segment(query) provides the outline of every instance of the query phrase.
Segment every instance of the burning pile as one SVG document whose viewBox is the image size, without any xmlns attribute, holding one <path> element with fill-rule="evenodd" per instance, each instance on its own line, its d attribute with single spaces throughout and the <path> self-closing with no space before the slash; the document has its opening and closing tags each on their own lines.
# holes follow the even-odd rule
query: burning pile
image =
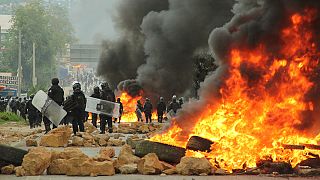
<svg viewBox="0 0 320 180">
<path fill-rule="evenodd" d="M 320 58 L 318 37 L 319 11 L 319 3 L 312 1 L 252 1 L 252 5 L 246 1 L 239 1 L 234 8 L 235 16 L 230 23 L 213 31 L 208 41 L 219 66 L 218 70 L 211 76 L 206 79 L 200 91 L 200 100 L 187 105 L 180 116 L 165 133 L 152 137 L 151 140 L 177 146 L 184 147 L 191 136 L 200 136 L 214 141 L 210 152 L 202 153 L 189 151 L 186 155 L 200 157 L 207 157 L 213 165 L 220 167 L 229 171 L 257 166 L 259 160 L 270 159 L 275 162 L 288 162 L 293 166 L 313 155 L 318 155 L 319 151 L 308 149 L 297 151 L 285 149 L 283 145 L 288 144 L 298 145 L 303 144 L 317 144 L 320 139 L 319 128 L 319 62 Z"/>
</svg>

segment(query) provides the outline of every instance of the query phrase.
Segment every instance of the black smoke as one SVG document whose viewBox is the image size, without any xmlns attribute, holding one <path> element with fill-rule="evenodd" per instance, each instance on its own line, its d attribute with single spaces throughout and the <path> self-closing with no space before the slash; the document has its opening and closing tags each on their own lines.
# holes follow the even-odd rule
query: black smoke
<svg viewBox="0 0 320 180">
<path fill-rule="evenodd" d="M 107 80 L 114 86 L 115 86 L 120 82 L 127 79 L 133 79 L 137 76 L 136 70 L 141 64 L 145 63 L 144 44 L 145 37 L 141 32 L 140 25 L 142 22 L 144 17 L 151 11 L 160 11 L 168 8 L 168 4 L 167 0 L 121 0 L 117 8 L 117 12 L 113 19 L 116 25 L 116 28 L 120 34 L 119 40 L 113 41 L 104 41 L 102 45 L 102 52 L 100 56 L 100 59 L 97 70 L 97 74 L 104 77 Z"/>
</svg>

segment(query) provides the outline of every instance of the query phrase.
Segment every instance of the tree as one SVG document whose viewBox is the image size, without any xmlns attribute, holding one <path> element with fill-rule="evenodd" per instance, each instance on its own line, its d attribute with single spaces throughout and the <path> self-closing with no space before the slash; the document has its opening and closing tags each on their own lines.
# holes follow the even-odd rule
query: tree
<svg viewBox="0 0 320 180">
<path fill-rule="evenodd" d="M 11 71 L 16 72 L 18 63 L 19 31 L 21 31 L 22 37 L 22 58 L 23 77 L 24 87 L 30 87 L 32 83 L 32 47 L 34 42 L 36 45 L 36 74 L 38 78 L 38 84 L 41 86 L 49 85 L 51 77 L 56 76 L 57 71 L 56 68 L 56 56 L 65 50 L 65 45 L 74 41 L 73 29 L 68 17 L 66 8 L 58 5 L 57 4 L 47 3 L 41 0 L 30 0 L 27 4 L 19 6 L 14 10 L 14 15 L 12 20 L 13 25 L 9 31 L 8 38 L 6 38 L 5 47 L 7 51 L 3 52 L 3 56 L 4 60 L 3 64 L 7 66 Z"/>
</svg>

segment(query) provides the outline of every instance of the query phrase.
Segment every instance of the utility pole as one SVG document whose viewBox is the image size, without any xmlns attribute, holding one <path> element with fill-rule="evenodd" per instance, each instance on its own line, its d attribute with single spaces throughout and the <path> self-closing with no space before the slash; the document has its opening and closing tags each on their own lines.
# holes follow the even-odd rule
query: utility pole
<svg viewBox="0 0 320 180">
<path fill-rule="evenodd" d="M 22 89 L 21 85 L 22 87 L 21 81 L 22 83 L 21 78 L 22 73 L 21 70 L 21 30 L 19 30 L 19 50 L 18 65 L 18 92 L 17 94 L 19 98 L 21 95 L 21 87 Z"/>
<path fill-rule="evenodd" d="M 37 84 L 36 72 L 35 67 L 35 43 L 33 43 L 33 71 L 32 78 L 33 86 L 34 88 Z"/>
</svg>

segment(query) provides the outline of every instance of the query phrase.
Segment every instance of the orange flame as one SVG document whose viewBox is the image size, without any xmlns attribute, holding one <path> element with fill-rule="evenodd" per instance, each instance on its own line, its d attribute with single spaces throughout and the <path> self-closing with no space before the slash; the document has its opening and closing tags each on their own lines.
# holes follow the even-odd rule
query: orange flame
<svg viewBox="0 0 320 180">
<path fill-rule="evenodd" d="M 284 43 L 281 52 L 281 58 L 277 60 L 273 54 L 269 54 L 264 45 L 260 44 L 254 50 L 240 49 L 235 48 L 230 51 L 230 61 L 229 76 L 220 90 L 221 96 L 221 103 L 216 107 L 209 105 L 202 113 L 198 115 L 197 122 L 194 126 L 191 134 L 187 135 L 190 137 L 194 135 L 207 138 L 215 142 L 211 147 L 211 153 L 204 153 L 188 151 L 186 155 L 190 156 L 199 157 L 206 156 L 214 164 L 229 171 L 233 169 L 241 169 L 244 167 L 255 167 L 257 160 L 267 157 L 271 157 L 274 161 L 284 161 L 289 162 L 294 166 L 303 160 L 308 159 L 308 153 L 319 154 L 319 151 L 307 149 L 303 150 L 287 150 L 282 147 L 283 144 L 317 144 L 320 139 L 320 134 L 315 136 L 306 131 L 298 130 L 301 125 L 303 112 L 311 112 L 314 110 L 313 103 L 304 97 L 313 85 L 307 76 L 318 66 L 320 54 L 315 46 L 315 35 L 305 27 L 313 21 L 315 10 L 306 10 L 305 15 L 299 14 L 292 15 L 291 20 L 291 26 L 283 30 L 281 34 L 281 39 Z M 179 137 L 184 130 L 174 123 L 174 124 L 165 134 L 153 136 L 150 140 L 177 146 L 185 147 L 187 142 L 183 141 Z M 259 71 L 262 78 L 257 82 L 249 82 L 247 78 L 242 75 L 240 71 L 240 65 L 245 64 L 254 70 Z"/>
</svg>

